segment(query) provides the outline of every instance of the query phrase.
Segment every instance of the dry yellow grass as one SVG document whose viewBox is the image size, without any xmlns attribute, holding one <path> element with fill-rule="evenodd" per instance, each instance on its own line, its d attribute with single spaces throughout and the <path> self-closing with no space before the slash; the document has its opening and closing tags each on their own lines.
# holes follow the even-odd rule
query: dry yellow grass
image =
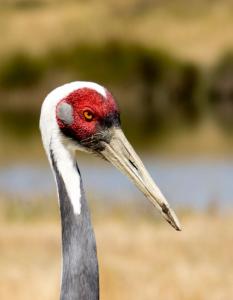
<svg viewBox="0 0 233 300">
<path fill-rule="evenodd" d="M 95 226 L 100 264 L 101 284 L 101 300 L 115 300 L 119 299 L 150 300 L 154 299 L 167 300 L 228 300 L 233 299 L 233 221 L 232 216 L 220 216 L 194 215 L 183 217 L 184 230 L 179 234 L 163 223 L 156 223 L 145 218 L 127 219 L 106 215 L 96 219 Z M 59 298 L 60 273 L 60 248 L 59 244 L 60 236 L 59 221 L 45 221 L 21 223 L 1 221 L 0 230 L 0 299 L 35 300 L 51 300 Z"/>
<path fill-rule="evenodd" d="M 160 2 L 146 1 L 98 1 L 61 1 L 57 2 L 50 0 L 44 5 L 28 9 L 3 6 L 0 11 L 1 41 L 0 53 L 9 54 L 12 50 L 23 49 L 38 54 L 46 52 L 52 47 L 66 46 L 74 41 L 81 42 L 101 43 L 110 39 L 117 39 L 125 41 L 135 41 L 151 48 L 156 47 L 171 51 L 177 56 L 206 64 L 212 64 L 225 50 L 233 47 L 233 35 L 232 30 L 233 24 L 232 1 L 191 1 L 187 2 L 181 0 Z"/>
</svg>

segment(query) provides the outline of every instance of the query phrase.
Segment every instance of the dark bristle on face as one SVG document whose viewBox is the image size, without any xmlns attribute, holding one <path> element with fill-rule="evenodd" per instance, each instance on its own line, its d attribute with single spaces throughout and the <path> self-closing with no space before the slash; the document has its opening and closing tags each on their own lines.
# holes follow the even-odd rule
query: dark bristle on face
<svg viewBox="0 0 233 300">
<path fill-rule="evenodd" d="M 90 136 L 83 139 L 79 139 L 74 131 L 69 127 L 65 127 L 61 128 L 61 132 L 66 138 L 70 138 L 73 142 L 77 142 L 82 146 L 91 150 L 99 152 L 103 151 L 105 147 L 105 143 L 109 143 L 111 139 L 111 132 L 109 129 L 116 127 L 116 128 L 120 127 L 120 115 L 118 111 L 111 113 L 100 120 L 97 126 L 96 125 L 96 129 L 95 133 Z"/>
<path fill-rule="evenodd" d="M 121 123 L 120 120 L 120 116 L 119 112 L 114 112 L 109 114 L 101 120 L 100 123 L 103 128 L 110 128 L 114 126 L 115 127 L 120 127 Z"/>
<path fill-rule="evenodd" d="M 115 113 L 108 116 L 101 120 L 99 125 L 97 127 L 96 133 L 88 138 L 80 141 L 80 144 L 90 150 L 94 150 L 96 152 L 100 152 L 104 150 L 107 142 L 108 143 L 109 143 L 111 139 L 112 135 L 112 131 L 110 129 L 114 127 L 119 127 L 120 125 L 119 113 Z"/>
</svg>

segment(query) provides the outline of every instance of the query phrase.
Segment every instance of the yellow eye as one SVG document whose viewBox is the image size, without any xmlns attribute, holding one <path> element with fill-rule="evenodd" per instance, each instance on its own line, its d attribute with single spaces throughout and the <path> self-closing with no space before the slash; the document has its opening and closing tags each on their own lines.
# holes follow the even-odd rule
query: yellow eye
<svg viewBox="0 0 233 300">
<path fill-rule="evenodd" d="M 86 121 L 92 121 L 93 117 L 94 117 L 93 113 L 89 110 L 85 110 L 83 113 L 84 117 Z"/>
</svg>

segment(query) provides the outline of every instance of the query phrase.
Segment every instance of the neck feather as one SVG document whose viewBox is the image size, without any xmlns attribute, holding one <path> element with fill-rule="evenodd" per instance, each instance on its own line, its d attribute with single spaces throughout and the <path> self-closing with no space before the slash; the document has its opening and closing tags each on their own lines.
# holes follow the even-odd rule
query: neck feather
<svg viewBox="0 0 233 300">
<path fill-rule="evenodd" d="M 63 257 L 61 295 L 61 300 L 99 300 L 99 280 L 95 238 L 91 223 L 88 207 L 85 197 L 80 173 L 73 154 L 63 147 L 63 149 L 59 148 L 59 154 L 50 148 L 50 158 L 57 184 L 60 205 L 60 209 L 62 230 L 62 253 Z"/>
</svg>

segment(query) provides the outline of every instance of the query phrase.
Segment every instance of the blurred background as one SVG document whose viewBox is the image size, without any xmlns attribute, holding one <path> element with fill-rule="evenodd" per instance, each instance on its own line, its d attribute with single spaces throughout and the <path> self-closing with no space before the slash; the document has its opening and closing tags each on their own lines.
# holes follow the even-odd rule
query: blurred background
<svg viewBox="0 0 233 300">
<path fill-rule="evenodd" d="M 106 163 L 80 153 L 78 160 L 91 209 L 96 235 L 100 265 L 101 299 L 170 300 L 228 300 L 233 299 L 233 148 L 233 5 L 231 0 L 214 1 L 120 0 L 101 1 L 97 0 L 76 1 L 72 0 L 0 0 L 0 250 L 0 299 L 40 299 L 51 300 L 59 298 L 60 278 L 60 225 L 55 186 L 42 146 L 38 125 L 41 103 L 50 90 L 67 82 L 78 80 L 95 81 L 107 87 L 118 101 L 121 112 L 123 129 L 171 204 L 175 208 L 183 226 L 181 234 L 174 231 L 159 217 L 152 207 L 127 179 Z"/>
</svg>

